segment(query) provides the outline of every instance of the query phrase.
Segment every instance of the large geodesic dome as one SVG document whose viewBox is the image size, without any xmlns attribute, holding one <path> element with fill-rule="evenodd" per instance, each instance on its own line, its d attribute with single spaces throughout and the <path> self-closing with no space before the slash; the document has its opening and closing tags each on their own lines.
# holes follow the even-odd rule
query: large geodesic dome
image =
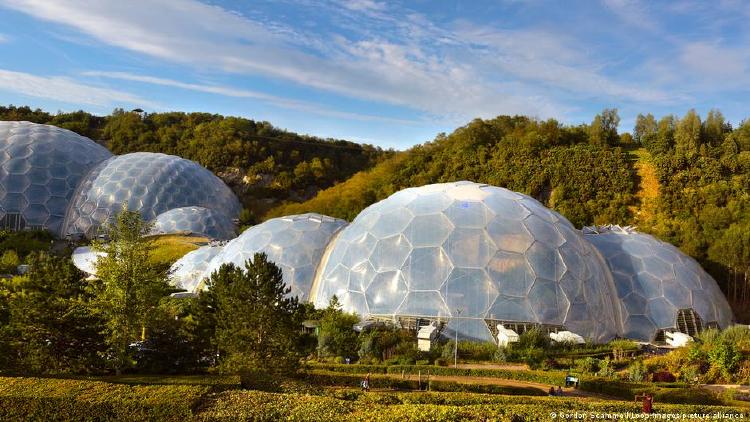
<svg viewBox="0 0 750 422">
<path fill-rule="evenodd" d="M 528 324 L 564 328 L 596 341 L 607 341 L 620 333 L 621 325 L 613 282 L 603 259 L 567 220 L 530 197 L 501 188 L 469 182 L 455 182 L 405 189 L 367 208 L 338 236 L 322 266 L 312 294 L 316 307 L 325 307 L 335 294 L 347 310 L 363 317 L 424 318 L 448 321 L 447 330 L 471 340 L 493 341 L 492 329 L 499 323 Z"/>
<path fill-rule="evenodd" d="M 196 292 L 202 289 L 203 285 L 202 283 L 206 275 L 206 270 L 211 260 L 222 251 L 222 246 L 206 245 L 188 253 L 174 263 L 170 269 L 172 283 L 177 287 L 192 292 Z"/>
<path fill-rule="evenodd" d="M 691 334 L 709 326 L 725 328 L 731 324 L 733 317 L 731 309 L 724 295 L 713 278 L 705 272 L 695 260 L 683 253 L 675 246 L 629 228 L 608 226 L 585 228 L 585 238 L 597 248 L 605 258 L 613 274 L 623 317 L 624 337 L 651 342 L 656 340 L 660 332 L 675 330 Z"/>
<path fill-rule="evenodd" d="M 311 285 L 323 253 L 331 240 L 342 227 L 346 226 L 346 221 L 318 214 L 311 213 L 271 219 L 245 230 L 240 236 L 227 243 L 221 252 L 213 258 L 204 275 L 207 277 L 225 263 L 233 263 L 243 269 L 246 261 L 252 259 L 255 253 L 262 252 L 267 254 L 269 260 L 281 268 L 286 285 L 291 288 L 290 295 L 299 297 L 300 301 L 309 299 Z"/>
<path fill-rule="evenodd" d="M 15 230 L 30 228 L 46 229 L 54 234 L 59 235 L 68 205 L 79 182 L 83 179 L 90 169 L 111 156 L 108 150 L 87 138 L 70 131 L 53 126 L 24 122 L 0 122 L 0 228 Z"/>
<path fill-rule="evenodd" d="M 72 202 L 65 220 L 65 234 L 73 236 L 82 235 L 90 238 L 95 236 L 99 228 L 121 209 L 124 204 L 130 211 L 139 211 L 145 220 L 152 220 L 162 213 L 175 208 L 190 206 L 198 206 L 211 209 L 224 215 L 231 220 L 238 216 L 241 208 L 240 203 L 230 189 L 215 175 L 195 162 L 175 156 L 158 153 L 138 152 L 113 157 L 95 167 L 80 185 Z"/>
<path fill-rule="evenodd" d="M 206 236 L 212 239 L 228 240 L 236 236 L 235 226 L 231 218 L 225 213 L 202 207 L 194 206 L 186 207 L 175 208 L 158 215 L 153 223 L 152 234 L 161 234 L 185 232 L 200 235 Z"/>
</svg>

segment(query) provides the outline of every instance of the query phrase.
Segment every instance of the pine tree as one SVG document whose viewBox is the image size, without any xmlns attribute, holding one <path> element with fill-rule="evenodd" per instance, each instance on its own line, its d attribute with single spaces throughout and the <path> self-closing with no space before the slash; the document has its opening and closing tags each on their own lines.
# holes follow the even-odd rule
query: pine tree
<svg viewBox="0 0 750 422">
<path fill-rule="evenodd" d="M 290 289 L 284 285 L 281 270 L 262 253 L 256 253 L 252 259 L 247 261 L 244 270 L 232 264 L 225 264 L 212 274 L 207 285 L 214 302 L 216 323 L 215 342 L 220 354 L 221 368 L 228 372 L 242 372 L 252 370 L 261 370 L 273 373 L 291 373 L 297 369 L 301 358 L 299 337 L 301 336 L 300 306 L 296 297 L 289 297 Z"/>
</svg>

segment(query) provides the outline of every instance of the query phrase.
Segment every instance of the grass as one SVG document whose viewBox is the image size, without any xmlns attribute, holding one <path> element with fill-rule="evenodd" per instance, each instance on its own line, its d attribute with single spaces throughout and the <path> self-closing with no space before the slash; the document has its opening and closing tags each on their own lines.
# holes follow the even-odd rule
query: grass
<svg viewBox="0 0 750 422">
<path fill-rule="evenodd" d="M 168 234 L 166 235 L 159 235 L 150 237 L 154 243 L 155 249 L 152 255 L 152 261 L 155 263 L 162 263 L 171 264 L 186 254 L 208 243 L 209 239 L 204 237 L 184 235 Z"/>
</svg>

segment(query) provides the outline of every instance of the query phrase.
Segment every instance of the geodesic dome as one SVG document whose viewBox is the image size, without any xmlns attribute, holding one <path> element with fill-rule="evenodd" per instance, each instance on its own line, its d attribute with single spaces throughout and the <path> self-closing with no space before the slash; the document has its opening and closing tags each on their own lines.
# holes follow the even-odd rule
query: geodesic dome
<svg viewBox="0 0 750 422">
<path fill-rule="evenodd" d="M 659 330 L 693 329 L 696 321 L 689 321 L 692 309 L 700 318 L 700 326 L 718 325 L 721 329 L 729 326 L 733 318 L 731 309 L 715 280 L 703 270 L 697 262 L 672 245 L 632 229 L 615 226 L 584 228 L 585 238 L 597 248 L 605 258 L 613 275 L 622 312 L 624 328 L 623 337 L 653 342 Z"/>
<path fill-rule="evenodd" d="M 326 247 L 340 228 L 346 225 L 347 221 L 313 213 L 274 218 L 245 230 L 240 236 L 227 243 L 220 254 L 213 258 L 204 275 L 207 277 L 225 263 L 233 263 L 243 269 L 247 260 L 252 259 L 256 252 L 266 252 L 269 261 L 273 262 L 282 269 L 283 278 L 287 286 L 291 288 L 290 295 L 296 296 L 302 301 L 309 297 L 311 285 L 317 268 Z"/>
<path fill-rule="evenodd" d="M 223 246 L 218 246 L 206 245 L 188 253 L 174 263 L 170 269 L 172 282 L 176 287 L 195 293 L 202 288 L 202 282 L 204 279 L 206 270 L 211 260 L 222 251 Z"/>
<path fill-rule="evenodd" d="M 448 321 L 448 333 L 455 329 L 462 338 L 492 342 L 491 327 L 510 322 L 543 325 L 564 328 L 597 341 L 606 341 L 616 336 L 621 328 L 612 279 L 602 258 L 567 220 L 530 197 L 501 188 L 469 182 L 455 182 L 405 189 L 363 210 L 336 239 L 313 287 L 314 304 L 325 308 L 333 295 L 338 297 L 346 310 L 366 318 L 371 316 L 428 318 Z"/>
<path fill-rule="evenodd" d="M 224 213 L 218 212 L 207 208 L 196 206 L 186 207 L 175 208 L 158 215 L 153 223 L 152 234 L 163 234 L 183 232 L 188 232 L 203 235 L 212 239 L 228 240 L 236 236 L 235 226 L 232 220 Z"/>
<path fill-rule="evenodd" d="M 145 220 L 151 220 L 171 209 L 189 206 L 197 206 L 204 207 L 225 215 L 230 220 L 238 216 L 241 208 L 239 201 L 228 187 L 216 176 L 195 162 L 175 156 L 158 153 L 138 152 L 113 157 L 102 163 L 92 170 L 78 188 L 65 219 L 65 234 L 72 235 L 82 234 L 90 238 L 95 236 L 100 226 L 106 222 L 119 211 L 124 203 L 130 211 L 139 211 Z"/>
<path fill-rule="evenodd" d="M 26 228 L 38 228 L 47 230 L 59 236 L 65 213 L 77 186 L 90 169 L 111 156 L 108 150 L 87 138 L 70 131 L 53 126 L 24 122 L 0 122 L 0 228 L 15 230 Z"/>
</svg>

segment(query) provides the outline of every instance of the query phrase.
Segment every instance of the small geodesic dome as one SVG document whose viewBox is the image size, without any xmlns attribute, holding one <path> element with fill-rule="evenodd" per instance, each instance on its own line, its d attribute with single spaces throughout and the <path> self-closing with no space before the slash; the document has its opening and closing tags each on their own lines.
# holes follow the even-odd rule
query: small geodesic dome
<svg viewBox="0 0 750 422">
<path fill-rule="evenodd" d="M 66 215 L 64 233 L 73 236 L 81 235 L 91 238 L 97 235 L 98 230 L 125 205 L 130 211 L 138 211 L 145 220 L 153 220 L 160 214 L 172 209 L 189 206 L 199 206 L 223 214 L 230 220 L 237 218 L 241 209 L 239 201 L 230 189 L 215 175 L 195 162 L 175 156 L 158 153 L 138 152 L 113 157 L 100 164 L 90 172 L 80 185 Z"/>
<path fill-rule="evenodd" d="M 222 251 L 222 246 L 206 245 L 188 253 L 178 260 L 172 265 L 170 270 L 172 283 L 175 287 L 196 293 L 203 288 L 203 281 L 207 275 L 206 270 L 211 260 Z"/>
<path fill-rule="evenodd" d="M 448 321 L 446 334 L 457 331 L 461 338 L 494 342 L 493 330 L 500 322 L 510 326 L 529 324 L 569 330 L 596 341 L 607 341 L 620 333 L 621 323 L 612 278 L 601 256 L 564 217 L 548 209 L 531 197 L 501 188 L 469 182 L 456 182 L 430 185 L 402 190 L 362 211 L 352 223 L 341 231 L 323 263 L 311 297 L 317 307 L 325 307 L 335 294 L 347 310 L 365 317 L 427 319 Z"/>
<path fill-rule="evenodd" d="M 185 232 L 205 236 L 212 239 L 227 240 L 236 236 L 235 225 L 228 215 L 224 213 L 215 211 L 211 209 L 197 206 L 175 208 L 158 215 L 153 222 L 152 234 L 164 234 Z"/>
<path fill-rule="evenodd" d="M 4 122 L 0 123 L 0 228 L 15 230 L 30 228 L 46 229 L 55 235 L 59 236 L 67 208 L 79 183 L 93 167 L 112 156 L 107 149 L 87 138 L 70 131 L 53 126 L 24 122 Z"/>
<path fill-rule="evenodd" d="M 724 295 L 713 278 L 705 272 L 697 262 L 674 246 L 628 227 L 604 226 L 584 228 L 585 239 L 595 246 L 605 258 L 614 277 L 618 298 L 621 305 L 624 327 L 623 337 L 651 342 L 655 340 L 660 331 L 671 330 L 693 333 L 708 326 L 729 327 L 733 318 L 732 311 Z"/>
<path fill-rule="evenodd" d="M 240 236 L 227 243 L 221 252 L 213 258 L 204 275 L 207 277 L 225 263 L 233 263 L 243 269 L 246 261 L 252 259 L 255 253 L 260 252 L 266 253 L 269 260 L 281 268 L 286 285 L 291 288 L 290 295 L 299 297 L 300 301 L 309 299 L 311 285 L 318 265 L 327 246 L 336 233 L 347 224 L 346 221 L 318 214 L 311 213 L 271 219 L 245 230 Z"/>
</svg>

